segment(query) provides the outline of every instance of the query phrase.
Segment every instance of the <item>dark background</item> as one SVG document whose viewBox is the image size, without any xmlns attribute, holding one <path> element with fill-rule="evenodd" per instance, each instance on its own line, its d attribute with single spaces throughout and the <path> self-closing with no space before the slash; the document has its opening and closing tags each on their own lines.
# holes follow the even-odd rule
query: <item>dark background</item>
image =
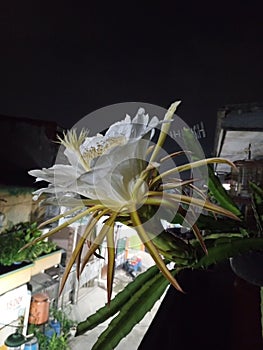
<svg viewBox="0 0 263 350">
<path fill-rule="evenodd" d="M 201 141 L 208 156 L 212 153 L 217 109 L 228 104 L 251 102 L 262 102 L 263 62 L 263 39 L 261 1 L 244 2 L 224 1 L 209 2 L 183 1 L 131 2 L 52 1 L 17 1 L 0 2 L 0 114 L 5 115 L 54 121 L 63 127 L 69 128 L 85 115 L 101 107 L 120 102 L 139 101 L 151 103 L 167 108 L 173 100 L 181 99 L 183 102 L 177 113 L 191 126 L 204 120 L 208 138 Z"/>
<path fill-rule="evenodd" d="M 190 350 L 194 349 L 211 350 L 253 350 L 261 350 L 263 343 L 261 330 L 260 295 L 260 288 L 238 277 L 231 269 L 228 260 L 204 270 L 184 270 L 178 276 L 179 284 L 184 287 L 185 294 L 178 292 L 171 285 L 140 345 L 138 350 L 169 349 L 177 349 Z"/>
</svg>

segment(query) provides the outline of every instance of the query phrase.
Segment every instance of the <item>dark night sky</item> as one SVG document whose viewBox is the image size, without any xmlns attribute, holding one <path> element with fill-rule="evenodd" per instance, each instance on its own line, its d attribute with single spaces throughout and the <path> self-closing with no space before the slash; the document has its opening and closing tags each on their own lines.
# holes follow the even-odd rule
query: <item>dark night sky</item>
<svg viewBox="0 0 263 350">
<path fill-rule="evenodd" d="M 85 115 L 97 109 L 114 103 L 132 101 L 143 101 L 167 108 L 173 100 L 179 99 L 183 101 L 178 113 L 190 126 L 204 120 L 208 135 L 204 143 L 209 153 L 212 149 L 217 109 L 227 104 L 249 102 L 262 102 L 263 82 L 263 30 L 260 3 L 251 1 L 243 5 L 233 1 L 223 2 L 206 2 L 186 1 L 159 1 L 157 5 L 152 4 L 147 6 L 134 2 L 125 2 L 120 6 L 112 2 L 105 3 L 84 1 L 45 2 L 41 1 L 8 1 L 0 4 L 0 114 L 56 121 L 63 127 L 69 128 Z"/>
</svg>

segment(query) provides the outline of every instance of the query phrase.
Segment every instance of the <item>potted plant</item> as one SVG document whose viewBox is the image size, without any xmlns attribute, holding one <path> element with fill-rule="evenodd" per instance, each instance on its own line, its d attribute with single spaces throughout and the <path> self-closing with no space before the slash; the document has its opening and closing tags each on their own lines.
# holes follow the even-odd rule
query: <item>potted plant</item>
<svg viewBox="0 0 263 350">
<path fill-rule="evenodd" d="M 25 247 L 28 244 L 41 237 L 43 233 L 38 227 L 37 222 L 21 222 L 10 227 L 0 234 L 0 276 L 1 280 L 0 295 L 16 287 L 29 281 L 32 276 L 59 263 L 61 258 L 62 250 L 53 242 L 49 240 L 41 240 L 36 244 Z"/>
<path fill-rule="evenodd" d="M 33 333 L 37 339 L 39 344 L 39 348 L 43 350 L 69 350 L 70 348 L 69 341 L 72 337 L 71 332 L 71 328 L 75 326 L 75 321 L 71 320 L 64 310 L 54 308 L 50 308 L 50 317 L 60 323 L 60 329 L 59 333 L 54 327 L 47 325 L 45 327 L 46 331 L 49 326 L 50 328 L 51 332 L 45 331 L 47 332 L 43 331 L 43 328 L 36 325 L 30 324 L 28 331 L 29 334 Z"/>
<path fill-rule="evenodd" d="M 38 257 L 44 254 L 47 254 L 53 251 L 57 248 L 55 243 L 51 241 L 39 241 L 38 243 L 23 249 L 25 245 L 33 241 L 38 238 L 42 236 L 42 231 L 38 227 L 36 222 L 31 223 L 29 222 L 22 222 L 12 226 L 4 231 L 0 236 L 0 264 L 4 266 L 9 266 L 17 264 L 32 262 Z"/>
</svg>

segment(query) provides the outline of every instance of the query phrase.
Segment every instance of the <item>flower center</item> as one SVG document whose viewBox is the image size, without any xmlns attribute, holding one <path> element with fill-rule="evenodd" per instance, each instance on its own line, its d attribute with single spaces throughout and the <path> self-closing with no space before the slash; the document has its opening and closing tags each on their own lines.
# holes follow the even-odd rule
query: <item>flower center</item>
<svg viewBox="0 0 263 350">
<path fill-rule="evenodd" d="M 99 137 L 96 137 L 96 140 L 87 144 L 85 144 L 85 142 L 81 145 L 80 150 L 82 157 L 90 169 L 91 167 L 91 161 L 96 158 L 104 154 L 109 150 L 119 145 L 122 145 L 126 143 L 126 138 L 122 135 L 118 137 L 116 137 L 104 138 L 103 136 Z"/>
</svg>

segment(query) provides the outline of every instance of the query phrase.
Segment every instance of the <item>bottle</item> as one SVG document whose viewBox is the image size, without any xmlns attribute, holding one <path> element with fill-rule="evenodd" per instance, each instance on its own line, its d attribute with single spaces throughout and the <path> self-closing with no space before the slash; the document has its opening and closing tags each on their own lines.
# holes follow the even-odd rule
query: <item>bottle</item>
<svg viewBox="0 0 263 350">
<path fill-rule="evenodd" d="M 50 322 L 50 326 L 54 329 L 57 335 L 59 336 L 61 332 L 61 325 L 59 321 L 55 319 L 52 319 Z"/>
<path fill-rule="evenodd" d="M 44 334 L 50 339 L 52 338 L 55 333 L 56 335 L 55 329 L 52 327 L 51 326 L 49 323 L 45 328 L 44 330 Z"/>
<path fill-rule="evenodd" d="M 49 297 L 47 294 L 43 293 L 37 293 L 32 296 L 29 314 L 29 323 L 32 324 L 39 325 L 43 324 L 47 322 L 49 317 L 49 310 L 50 302 Z"/>
<path fill-rule="evenodd" d="M 24 346 L 24 350 L 39 350 L 39 346 L 38 341 L 36 337 L 33 337 L 32 339 L 26 342 Z"/>
</svg>

